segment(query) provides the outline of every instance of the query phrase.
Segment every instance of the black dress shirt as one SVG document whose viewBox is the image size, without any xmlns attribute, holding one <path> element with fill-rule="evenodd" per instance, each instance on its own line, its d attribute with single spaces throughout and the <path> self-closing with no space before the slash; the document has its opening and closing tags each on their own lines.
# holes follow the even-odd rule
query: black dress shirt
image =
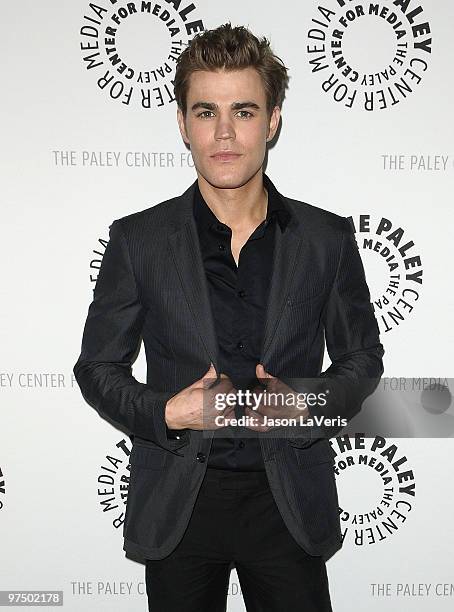
<svg viewBox="0 0 454 612">
<path fill-rule="evenodd" d="M 256 377 L 255 368 L 260 359 L 276 231 L 284 231 L 289 218 L 290 212 L 268 177 L 263 173 L 263 182 L 268 194 L 268 202 L 266 218 L 252 233 L 242 248 L 237 266 L 231 251 L 232 231 L 228 226 L 220 222 L 204 200 L 197 183 L 194 196 L 194 213 L 208 286 L 220 357 L 220 371 L 228 376 L 236 389 L 253 389 L 259 382 Z M 207 467 L 234 470 L 260 471 L 265 469 L 257 431 L 237 426 L 231 426 L 215 431 Z M 245 412 L 238 412 L 238 405 L 235 409 L 236 417 Z M 241 432 L 247 432 L 247 437 L 241 437 Z"/>
</svg>

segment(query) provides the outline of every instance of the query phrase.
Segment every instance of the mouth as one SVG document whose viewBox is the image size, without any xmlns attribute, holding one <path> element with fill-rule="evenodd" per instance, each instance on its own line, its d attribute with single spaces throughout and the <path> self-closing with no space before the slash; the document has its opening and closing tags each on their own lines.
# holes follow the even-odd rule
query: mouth
<svg viewBox="0 0 454 612">
<path fill-rule="evenodd" d="M 212 159 L 219 162 L 229 162 L 233 161 L 237 159 L 241 156 L 241 154 L 229 153 L 218 153 L 216 154 L 211 156 Z"/>
</svg>

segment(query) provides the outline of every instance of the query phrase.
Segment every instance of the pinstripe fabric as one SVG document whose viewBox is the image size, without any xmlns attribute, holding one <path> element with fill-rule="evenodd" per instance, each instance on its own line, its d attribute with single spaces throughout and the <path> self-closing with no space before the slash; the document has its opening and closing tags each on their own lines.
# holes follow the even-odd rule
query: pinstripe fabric
<svg viewBox="0 0 454 612">
<path fill-rule="evenodd" d="M 178 440 L 167 439 L 164 412 L 168 399 L 203 375 L 212 361 L 219 375 L 219 358 L 208 291 L 192 209 L 194 182 L 182 195 L 114 221 L 83 332 L 81 352 L 73 371 L 84 398 L 102 417 L 131 433 L 134 442 L 130 460 L 131 474 L 123 534 L 125 550 L 145 558 L 162 559 L 176 547 L 186 527 L 204 474 L 212 440 L 209 432 L 189 430 Z M 362 402 L 375 388 L 383 372 L 382 358 L 384 354 L 354 233 L 346 218 L 299 201 L 284 198 L 292 215 L 285 234 L 277 230 L 261 358 L 265 369 L 285 382 L 298 378 L 315 379 L 304 383 L 304 389 L 331 388 L 333 400 L 325 412 L 350 418 L 359 411 Z M 336 433 L 305 427 L 300 434 L 283 427 L 279 438 L 267 432 L 259 437 L 269 483 L 282 517 L 294 538 L 310 554 L 328 556 L 342 546 L 331 445 L 322 436 Z M 147 359 L 147 383 L 140 383 L 133 377 L 131 368 L 142 337 Z M 325 372 L 321 370 L 325 341 L 332 364 Z"/>
</svg>

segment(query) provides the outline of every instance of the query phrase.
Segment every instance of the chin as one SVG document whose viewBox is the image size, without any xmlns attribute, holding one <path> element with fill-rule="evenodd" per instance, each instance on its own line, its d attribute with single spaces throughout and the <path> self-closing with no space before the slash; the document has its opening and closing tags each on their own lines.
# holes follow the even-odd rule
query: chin
<svg viewBox="0 0 454 612">
<path fill-rule="evenodd" d="M 258 171 L 251 171 L 235 169 L 229 170 L 225 169 L 217 172 L 209 171 L 211 172 L 199 172 L 208 183 L 212 186 L 219 189 L 233 189 L 241 187 L 247 183 Z"/>
</svg>

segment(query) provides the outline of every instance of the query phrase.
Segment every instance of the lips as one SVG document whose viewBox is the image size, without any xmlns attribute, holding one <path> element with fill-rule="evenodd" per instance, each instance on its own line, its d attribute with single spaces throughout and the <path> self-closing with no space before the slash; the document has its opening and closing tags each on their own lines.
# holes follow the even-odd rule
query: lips
<svg viewBox="0 0 454 612">
<path fill-rule="evenodd" d="M 231 152 L 218 152 L 212 156 L 213 159 L 217 161 L 232 161 L 240 157 L 240 154 L 238 154 Z"/>
</svg>

